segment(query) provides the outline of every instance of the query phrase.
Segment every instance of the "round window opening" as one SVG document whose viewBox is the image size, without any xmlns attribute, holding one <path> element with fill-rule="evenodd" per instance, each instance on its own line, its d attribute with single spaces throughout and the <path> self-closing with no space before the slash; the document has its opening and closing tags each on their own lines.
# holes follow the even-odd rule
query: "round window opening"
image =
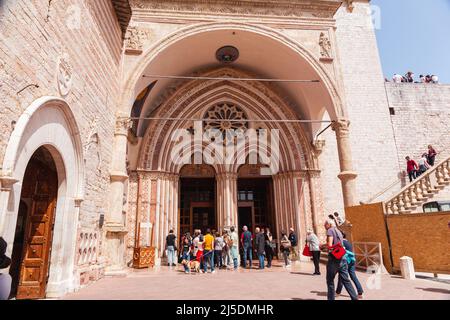
<svg viewBox="0 0 450 320">
<path fill-rule="evenodd" d="M 239 50 L 236 48 L 232 46 L 225 46 L 217 50 L 216 55 L 217 60 L 223 63 L 231 63 L 236 61 L 239 57 Z"/>
</svg>

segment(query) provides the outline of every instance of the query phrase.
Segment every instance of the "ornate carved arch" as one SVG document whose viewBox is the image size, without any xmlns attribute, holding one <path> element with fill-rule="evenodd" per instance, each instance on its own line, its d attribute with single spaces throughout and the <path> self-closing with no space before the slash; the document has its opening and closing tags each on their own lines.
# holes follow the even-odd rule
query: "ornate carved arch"
<svg viewBox="0 0 450 320">
<path fill-rule="evenodd" d="M 191 81 L 180 86 L 158 109 L 153 112 L 152 116 L 160 118 L 179 118 L 188 120 L 174 121 L 164 120 L 156 122 L 151 122 L 148 128 L 142 145 L 138 167 L 145 170 L 157 170 L 168 172 L 178 173 L 181 167 L 171 164 L 170 152 L 174 145 L 170 138 L 175 129 L 187 129 L 193 124 L 189 119 L 202 118 L 207 111 L 217 103 L 227 101 L 239 105 L 246 113 L 249 118 L 256 119 L 286 119 L 290 120 L 297 119 L 296 115 L 276 93 L 266 85 L 259 82 L 234 82 L 223 80 L 216 81 Z M 315 168 L 316 160 L 302 127 L 299 123 L 294 123 L 252 122 L 249 126 L 254 128 L 263 127 L 267 129 L 279 129 L 280 135 L 280 156 L 281 160 L 280 167 L 281 171 L 294 171 Z M 202 74 L 209 77 L 252 77 L 248 74 L 231 68 L 221 68 Z M 229 168 L 223 168 L 216 166 L 217 171 L 230 171 Z M 237 171 L 237 165 L 231 166 L 233 172 Z"/>
</svg>

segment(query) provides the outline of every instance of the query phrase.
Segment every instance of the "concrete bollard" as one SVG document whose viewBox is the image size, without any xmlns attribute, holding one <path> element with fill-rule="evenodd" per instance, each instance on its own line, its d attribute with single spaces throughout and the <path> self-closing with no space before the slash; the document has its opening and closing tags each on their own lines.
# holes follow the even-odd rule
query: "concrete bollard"
<svg viewBox="0 0 450 320">
<path fill-rule="evenodd" d="M 415 273 L 413 261 L 414 260 L 410 257 L 404 256 L 400 258 L 400 265 L 401 273 L 403 278 L 409 280 L 413 280 L 417 277 L 415 277 Z"/>
</svg>

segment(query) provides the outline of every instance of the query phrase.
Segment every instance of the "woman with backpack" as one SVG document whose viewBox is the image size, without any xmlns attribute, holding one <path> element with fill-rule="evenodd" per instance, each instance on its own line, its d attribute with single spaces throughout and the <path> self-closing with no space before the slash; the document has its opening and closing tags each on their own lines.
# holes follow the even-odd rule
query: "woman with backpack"
<svg viewBox="0 0 450 320">
<path fill-rule="evenodd" d="M 287 267 L 290 265 L 289 260 L 289 255 L 291 247 L 291 242 L 288 237 L 286 233 L 286 232 L 283 231 L 281 235 L 280 245 L 281 249 L 281 251 L 283 254 L 284 259 L 285 263 L 285 267 Z"/>
</svg>

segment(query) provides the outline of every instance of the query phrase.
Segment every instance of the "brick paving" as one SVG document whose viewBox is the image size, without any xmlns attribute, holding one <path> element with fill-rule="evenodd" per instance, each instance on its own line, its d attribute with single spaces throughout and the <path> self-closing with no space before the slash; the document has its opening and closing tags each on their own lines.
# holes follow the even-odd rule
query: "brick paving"
<svg viewBox="0 0 450 320">
<path fill-rule="evenodd" d="M 231 299 L 242 300 L 326 300 L 325 266 L 321 265 L 322 276 L 312 276 L 313 266 L 308 262 L 303 262 L 290 269 L 286 269 L 278 264 L 271 269 L 257 270 L 255 264 L 254 269 L 234 271 L 220 270 L 213 274 L 195 274 L 185 275 L 178 267 L 171 270 L 167 267 L 162 267 L 156 271 L 141 270 L 137 271 L 132 270 L 127 277 L 117 278 L 105 278 L 74 293 L 68 295 L 63 299 L 72 300 L 164 300 L 168 299 L 179 300 L 187 299 L 212 300 L 227 300 Z M 364 300 L 404 300 L 415 299 L 450 300 L 450 282 L 419 279 L 412 281 L 404 280 L 398 276 L 386 275 L 374 276 L 358 271 L 358 276 L 365 290 Z M 344 289 L 343 295 L 337 300 L 349 300 L 348 296 Z"/>
</svg>

